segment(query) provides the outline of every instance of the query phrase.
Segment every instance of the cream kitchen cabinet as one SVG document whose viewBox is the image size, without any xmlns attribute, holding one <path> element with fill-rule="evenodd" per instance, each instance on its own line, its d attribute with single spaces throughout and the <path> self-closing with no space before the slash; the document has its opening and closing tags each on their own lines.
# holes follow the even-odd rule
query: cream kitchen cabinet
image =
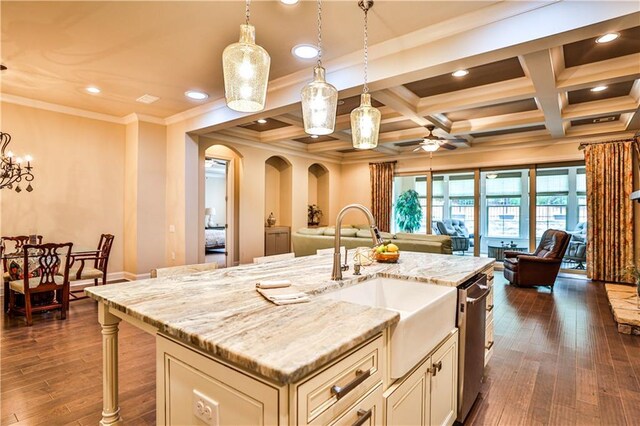
<svg viewBox="0 0 640 426">
<path fill-rule="evenodd" d="M 386 415 L 386 425 L 451 425 L 455 421 L 457 412 L 458 379 L 457 375 L 458 367 L 458 333 L 456 328 L 444 342 L 428 356 L 410 373 L 390 386 L 385 393 Z"/>
<path fill-rule="evenodd" d="M 265 227 L 265 256 L 277 255 L 291 252 L 290 235 L 290 227 L 286 226 Z"/>
</svg>

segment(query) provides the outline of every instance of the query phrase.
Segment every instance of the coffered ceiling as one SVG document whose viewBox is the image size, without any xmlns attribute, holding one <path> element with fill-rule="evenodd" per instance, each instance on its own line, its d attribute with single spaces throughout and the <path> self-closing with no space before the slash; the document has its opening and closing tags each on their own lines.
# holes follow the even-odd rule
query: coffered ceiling
<svg viewBox="0 0 640 426">
<path fill-rule="evenodd" d="M 214 118 L 193 131 L 209 137 L 252 144 L 264 144 L 343 161 L 416 155 L 413 150 L 428 132 L 424 126 L 434 124 L 438 137 L 453 138 L 456 151 L 493 144 L 527 142 L 609 134 L 640 128 L 640 5 L 629 2 L 603 1 L 568 2 L 546 1 L 375 1 L 370 23 L 372 98 L 383 115 L 378 149 L 358 152 L 351 147 L 349 112 L 358 105 L 361 77 L 362 14 L 355 1 L 324 1 L 324 57 L 330 80 L 341 90 L 335 134 L 314 138 L 304 133 L 298 100 L 300 87 L 309 78 L 314 61 L 295 59 L 290 52 L 295 44 L 314 41 L 315 1 L 303 1 L 291 7 L 276 1 L 253 1 L 251 21 L 257 27 L 257 40 L 272 56 L 270 92 L 266 111 L 253 115 L 230 114 L 219 101 L 223 93 L 220 60 L 223 48 L 236 40 L 245 2 L 2 2 L 2 63 L 10 69 L 2 73 L 2 99 L 18 102 L 28 99 L 121 117 L 135 112 L 171 122 L 200 113 Z M 208 92 L 209 100 L 197 103 L 186 99 L 182 94 L 191 88 Z M 607 32 L 619 32 L 620 38 L 607 44 L 595 44 L 595 38 Z M 145 93 L 161 98 L 148 106 L 134 101 Z M 83 90 L 87 85 L 99 86 L 103 93 L 91 96 Z M 453 70 L 468 69 L 465 77 L 452 77 Z M 383 59 L 395 54 L 395 63 L 385 65 Z M 599 93 L 589 90 L 600 84 L 608 87 Z M 559 29 L 543 34 L 537 26 Z"/>
</svg>

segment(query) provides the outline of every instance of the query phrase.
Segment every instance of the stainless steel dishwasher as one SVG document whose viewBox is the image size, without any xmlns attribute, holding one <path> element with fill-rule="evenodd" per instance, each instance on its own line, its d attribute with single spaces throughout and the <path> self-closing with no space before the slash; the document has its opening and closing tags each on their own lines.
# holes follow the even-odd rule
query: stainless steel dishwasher
<svg viewBox="0 0 640 426">
<path fill-rule="evenodd" d="M 457 422 L 463 423 L 472 407 L 479 393 L 484 369 L 486 304 L 485 300 L 490 291 L 487 285 L 487 278 L 485 274 L 478 274 L 458 287 L 458 301 L 457 324 L 459 331 L 459 366 L 458 407 Z"/>
</svg>

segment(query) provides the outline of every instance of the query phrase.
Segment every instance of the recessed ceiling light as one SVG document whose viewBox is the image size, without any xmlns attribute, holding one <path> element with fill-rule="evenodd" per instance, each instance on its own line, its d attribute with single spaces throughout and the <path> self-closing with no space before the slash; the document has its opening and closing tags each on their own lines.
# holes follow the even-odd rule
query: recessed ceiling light
<svg viewBox="0 0 640 426">
<path fill-rule="evenodd" d="M 100 89 L 94 86 L 88 86 L 90 87 L 86 87 L 85 90 L 89 93 L 94 94 L 98 94 L 102 91 Z"/>
<path fill-rule="evenodd" d="M 337 105 L 344 105 L 345 103 L 345 101 L 343 100 L 338 100 Z"/>
<path fill-rule="evenodd" d="M 615 40 L 620 37 L 620 33 L 608 33 L 602 36 L 601 36 L 596 39 L 596 43 L 600 44 L 605 43 L 607 43 Z"/>
<path fill-rule="evenodd" d="M 282 4 L 291 5 L 297 4 L 299 0 L 280 0 Z"/>
<path fill-rule="evenodd" d="M 185 96 L 191 99 L 196 100 L 204 100 L 208 98 L 209 96 L 208 94 L 203 92 L 191 90 L 190 90 L 186 92 L 185 91 Z"/>
<path fill-rule="evenodd" d="M 452 76 L 457 77 L 463 77 L 469 74 L 469 71 L 465 69 L 461 69 L 452 73 Z"/>
<path fill-rule="evenodd" d="M 309 136 L 313 139 L 317 139 L 319 136 L 314 134 Z"/>
<path fill-rule="evenodd" d="M 609 87 L 608 86 L 602 85 L 601 86 L 597 86 L 590 89 L 590 91 L 595 92 L 600 92 L 605 90 Z"/>
<path fill-rule="evenodd" d="M 257 123 L 262 124 L 268 123 L 267 122 L 267 120 L 265 119 L 259 119 L 258 118 Z"/>
<path fill-rule="evenodd" d="M 302 44 L 292 47 L 292 54 L 297 57 L 303 59 L 311 59 L 317 57 L 319 50 L 316 46 L 309 44 Z"/>
</svg>

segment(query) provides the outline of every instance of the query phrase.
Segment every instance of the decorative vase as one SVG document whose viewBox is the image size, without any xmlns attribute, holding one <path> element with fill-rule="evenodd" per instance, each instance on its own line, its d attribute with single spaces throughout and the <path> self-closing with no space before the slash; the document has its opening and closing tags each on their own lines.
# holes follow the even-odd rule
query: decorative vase
<svg viewBox="0 0 640 426">
<path fill-rule="evenodd" d="M 268 227 L 271 227 L 275 225 L 276 223 L 276 219 L 272 211 L 267 219 L 267 223 Z"/>
</svg>

